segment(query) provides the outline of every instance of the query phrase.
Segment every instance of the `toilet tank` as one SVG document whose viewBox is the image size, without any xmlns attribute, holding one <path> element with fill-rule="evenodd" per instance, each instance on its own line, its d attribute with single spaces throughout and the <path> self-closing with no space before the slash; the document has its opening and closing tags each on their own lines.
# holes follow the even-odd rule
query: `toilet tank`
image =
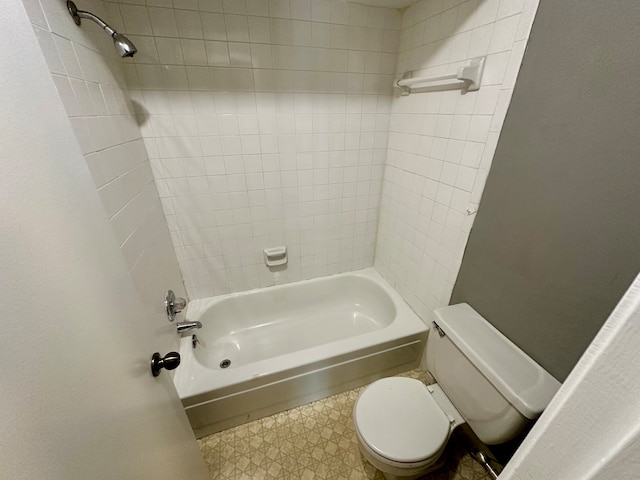
<svg viewBox="0 0 640 480">
<path fill-rule="evenodd" d="M 470 306 L 466 303 L 440 308 L 435 311 L 435 326 L 430 329 L 427 344 L 427 368 L 481 441 L 487 444 L 503 443 L 515 437 L 533 420 L 540 415 L 560 386 L 558 381 L 502 334 Z"/>
</svg>

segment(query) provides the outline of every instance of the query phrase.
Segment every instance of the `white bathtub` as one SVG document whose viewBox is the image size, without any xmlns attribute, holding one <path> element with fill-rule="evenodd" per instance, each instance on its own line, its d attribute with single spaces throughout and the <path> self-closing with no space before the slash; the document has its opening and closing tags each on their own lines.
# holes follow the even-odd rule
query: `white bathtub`
<svg viewBox="0 0 640 480">
<path fill-rule="evenodd" d="M 356 272 L 190 302 L 186 316 L 189 321 L 200 321 L 204 327 L 187 334 L 181 339 L 180 352 L 183 361 L 174 376 L 174 382 L 195 433 L 199 437 L 359 386 L 379 378 L 416 367 L 419 363 L 426 339 L 427 327 L 378 273 L 371 268 Z M 196 333 L 200 343 L 193 349 L 191 333 Z M 221 368 L 221 362 L 230 360 L 229 367 Z"/>
</svg>

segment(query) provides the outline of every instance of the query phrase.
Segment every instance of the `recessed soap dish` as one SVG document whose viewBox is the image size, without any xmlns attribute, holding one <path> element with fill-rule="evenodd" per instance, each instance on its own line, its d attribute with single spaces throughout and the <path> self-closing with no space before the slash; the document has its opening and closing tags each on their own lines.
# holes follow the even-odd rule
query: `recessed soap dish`
<svg viewBox="0 0 640 480">
<path fill-rule="evenodd" d="M 288 260 L 287 253 L 287 246 L 279 246 L 277 247 L 267 248 L 263 250 L 265 264 L 269 267 L 279 266 L 286 264 Z"/>
</svg>

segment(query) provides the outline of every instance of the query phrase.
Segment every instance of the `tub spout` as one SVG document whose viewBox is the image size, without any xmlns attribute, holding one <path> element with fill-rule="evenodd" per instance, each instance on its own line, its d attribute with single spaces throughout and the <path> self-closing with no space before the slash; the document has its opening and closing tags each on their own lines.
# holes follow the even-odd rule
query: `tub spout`
<svg viewBox="0 0 640 480">
<path fill-rule="evenodd" d="M 202 328 L 202 325 L 200 321 L 196 321 L 192 322 L 178 322 L 176 325 L 177 329 L 177 333 L 179 334 L 190 331 L 191 330 L 198 329 Z"/>
</svg>

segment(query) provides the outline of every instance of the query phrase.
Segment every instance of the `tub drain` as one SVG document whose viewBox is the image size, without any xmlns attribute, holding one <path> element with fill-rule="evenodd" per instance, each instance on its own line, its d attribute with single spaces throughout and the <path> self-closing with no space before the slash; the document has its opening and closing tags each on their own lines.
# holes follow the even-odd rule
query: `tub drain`
<svg viewBox="0 0 640 480">
<path fill-rule="evenodd" d="M 226 368 L 230 366 L 231 362 L 231 360 L 227 359 L 225 359 L 221 361 L 219 365 L 220 365 L 221 368 Z"/>
</svg>

